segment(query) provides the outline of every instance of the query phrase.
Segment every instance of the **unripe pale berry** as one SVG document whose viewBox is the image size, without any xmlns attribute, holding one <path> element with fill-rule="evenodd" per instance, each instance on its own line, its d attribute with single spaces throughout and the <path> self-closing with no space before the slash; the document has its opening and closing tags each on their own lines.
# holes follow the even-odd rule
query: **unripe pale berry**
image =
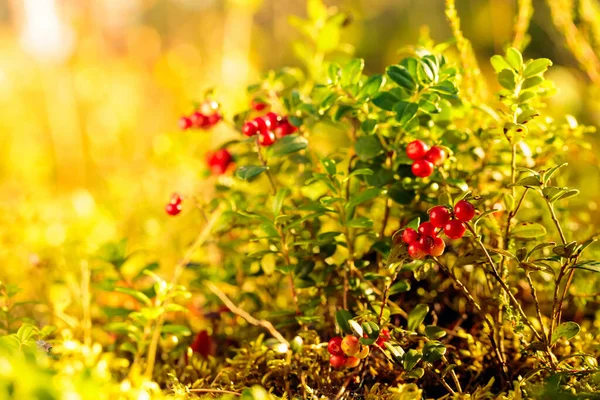
<svg viewBox="0 0 600 400">
<path fill-rule="evenodd" d="M 342 338 L 338 336 L 331 338 L 328 344 L 328 352 L 332 355 L 342 356 L 345 354 L 344 353 L 341 347 L 342 342 Z"/>
<path fill-rule="evenodd" d="M 456 218 L 464 222 L 468 222 L 474 217 L 475 213 L 475 208 L 472 204 L 465 200 L 461 200 L 454 206 L 454 213 Z"/>
<path fill-rule="evenodd" d="M 358 338 L 354 336 L 350 335 L 344 337 L 341 344 L 341 347 L 344 353 L 348 356 L 355 356 L 360 350 L 360 343 Z"/>
<path fill-rule="evenodd" d="M 332 367 L 335 368 L 340 368 L 344 366 L 346 362 L 346 357 L 342 355 L 331 355 L 329 360 Z"/>
<path fill-rule="evenodd" d="M 357 359 L 362 359 L 366 358 L 369 354 L 369 346 L 365 346 L 363 345 L 361 349 L 354 357 L 359 358 Z"/>
<path fill-rule="evenodd" d="M 437 228 L 443 228 L 448 221 L 450 220 L 451 216 L 450 210 L 444 206 L 435 206 L 430 210 L 429 215 L 431 224 Z"/>
<path fill-rule="evenodd" d="M 359 365 L 361 360 L 355 357 L 351 356 L 347 358 L 345 362 L 345 366 L 349 368 L 353 368 Z"/>
<path fill-rule="evenodd" d="M 436 234 L 436 227 L 430 222 L 424 222 L 420 224 L 418 228 L 418 232 L 422 235 L 431 236 L 435 236 Z"/>
<path fill-rule="evenodd" d="M 407 244 L 410 244 L 417 240 L 418 236 L 418 233 L 412 228 L 407 228 L 403 231 L 402 236 L 402 241 Z"/>
<path fill-rule="evenodd" d="M 261 132 L 259 135 L 259 144 L 263 146 L 271 146 L 276 140 L 276 138 L 272 131 L 268 131 L 264 133 Z"/>
<path fill-rule="evenodd" d="M 442 238 L 438 237 L 437 237 L 433 239 L 434 241 L 433 247 L 430 252 L 430 255 L 434 257 L 438 257 L 442 255 L 445 249 L 445 243 Z"/>
<path fill-rule="evenodd" d="M 442 165 L 446 158 L 446 153 L 442 148 L 435 146 L 432 147 L 432 148 L 427 151 L 424 157 L 425 160 L 430 162 L 434 165 L 437 166 Z"/>
<path fill-rule="evenodd" d="M 413 160 L 418 160 L 422 159 L 425 155 L 429 148 L 423 141 L 419 140 L 415 140 L 408 144 L 406 148 L 406 153 L 409 158 Z"/>
<path fill-rule="evenodd" d="M 413 162 L 411 169 L 414 175 L 418 177 L 426 177 L 430 176 L 433 172 L 434 167 L 432 163 L 423 159 L 421 159 Z"/>
<path fill-rule="evenodd" d="M 444 234 L 451 239 L 457 239 L 462 238 L 466 230 L 466 228 L 463 222 L 457 219 L 455 219 L 450 221 L 445 225 L 444 230 Z"/>
</svg>

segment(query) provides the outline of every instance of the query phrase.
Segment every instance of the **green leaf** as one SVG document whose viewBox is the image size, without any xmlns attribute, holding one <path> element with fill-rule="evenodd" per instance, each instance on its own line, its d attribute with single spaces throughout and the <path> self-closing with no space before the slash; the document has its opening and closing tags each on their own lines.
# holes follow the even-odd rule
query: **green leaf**
<svg viewBox="0 0 600 400">
<path fill-rule="evenodd" d="M 344 87 L 347 87 L 354 84 L 358 83 L 362 73 L 364 66 L 364 60 L 360 58 L 356 58 L 351 60 L 351 61 L 342 67 L 340 84 Z"/>
<path fill-rule="evenodd" d="M 286 188 L 279 188 L 276 195 L 273 200 L 272 210 L 275 217 L 276 217 L 280 214 L 285 198 L 291 193 L 290 189 Z"/>
<path fill-rule="evenodd" d="M 492 65 L 496 72 L 497 73 L 498 73 L 505 69 L 510 69 L 511 67 L 502 56 L 498 55 L 495 55 L 491 57 L 490 61 Z"/>
<path fill-rule="evenodd" d="M 271 146 L 270 150 L 270 154 L 275 157 L 290 154 L 302 150 L 306 148 L 308 144 L 308 140 L 304 137 L 300 135 L 295 134 L 285 136 L 278 140 Z"/>
<path fill-rule="evenodd" d="M 552 61 L 546 58 L 542 58 L 538 59 L 532 60 L 528 62 L 523 73 L 523 77 L 527 78 L 544 73 L 548 68 L 553 65 Z"/>
<path fill-rule="evenodd" d="M 122 293 L 129 295 L 133 297 L 142 303 L 147 306 L 149 306 L 152 304 L 150 299 L 143 293 L 134 289 L 126 287 L 116 287 L 114 291 Z"/>
<path fill-rule="evenodd" d="M 21 325 L 16 334 L 20 344 L 24 344 L 25 343 L 31 339 L 35 331 L 34 327 L 30 324 L 24 323 L 26 324 Z"/>
<path fill-rule="evenodd" d="M 581 269 L 590 271 L 595 272 L 600 272 L 600 261 L 596 261 L 588 260 L 590 261 L 586 261 L 580 262 L 572 266 L 574 267 L 571 268 Z"/>
<path fill-rule="evenodd" d="M 420 106 L 416 103 L 402 101 L 396 104 L 393 111 L 396 112 L 396 118 L 401 125 L 407 124 L 416 114 Z"/>
<path fill-rule="evenodd" d="M 343 104 L 338 106 L 336 111 L 333 117 L 334 122 L 339 122 L 345 115 L 353 111 L 354 111 L 354 107 L 350 105 L 347 105 Z"/>
<path fill-rule="evenodd" d="M 353 228 L 370 228 L 374 225 L 373 220 L 367 217 L 362 216 L 353 219 L 347 222 L 346 226 Z"/>
<path fill-rule="evenodd" d="M 542 175 L 543 176 L 542 180 L 543 180 L 545 185 L 549 185 L 548 184 L 553 175 L 560 169 L 568 165 L 568 163 L 564 163 L 557 166 L 551 168 Z"/>
<path fill-rule="evenodd" d="M 379 196 L 382 192 L 382 190 L 378 188 L 369 188 L 361 192 L 355 194 L 350 197 L 346 205 L 346 209 L 352 208 L 362 203 L 373 199 Z"/>
<path fill-rule="evenodd" d="M 411 371 L 421 359 L 422 357 L 422 353 L 414 349 L 410 349 L 404 354 L 403 361 L 403 366 L 406 371 Z"/>
<path fill-rule="evenodd" d="M 410 378 L 415 379 L 419 379 L 423 377 L 425 372 L 424 368 L 422 368 L 418 367 L 420 368 L 415 368 L 410 371 L 403 374 L 403 378 L 409 379 Z"/>
<path fill-rule="evenodd" d="M 170 324 L 168 325 L 164 325 L 161 330 L 162 333 L 169 333 L 182 336 L 188 336 L 192 334 L 191 330 L 186 326 L 182 325 Z"/>
<path fill-rule="evenodd" d="M 544 80 L 541 76 L 534 76 L 526 79 L 522 84 L 521 88 L 522 90 L 526 90 L 532 88 L 533 88 L 541 84 Z"/>
<path fill-rule="evenodd" d="M 380 92 L 375 95 L 371 101 L 375 105 L 380 108 L 388 111 L 392 111 L 394 107 L 400 100 L 399 98 L 390 92 Z"/>
<path fill-rule="evenodd" d="M 257 176 L 268 169 L 264 166 L 255 166 L 251 165 L 249 166 L 243 166 L 238 168 L 236 172 L 236 176 L 240 179 L 246 181 L 250 181 Z"/>
<path fill-rule="evenodd" d="M 411 287 L 410 282 L 405 280 L 397 282 L 391 286 L 389 290 L 389 294 L 392 295 L 405 292 L 410 291 Z"/>
<path fill-rule="evenodd" d="M 546 235 L 546 231 L 545 227 L 538 223 L 525 222 L 517 225 L 512 229 L 511 234 L 514 237 L 523 238 L 527 239 L 530 238 L 534 238 Z"/>
<path fill-rule="evenodd" d="M 577 335 L 580 331 L 580 326 L 574 322 L 570 321 L 566 322 L 560 324 L 554 331 L 552 335 L 551 342 L 553 344 L 557 342 L 561 337 L 565 337 L 568 340 L 572 338 Z"/>
<path fill-rule="evenodd" d="M 383 83 L 383 76 L 378 74 L 379 75 L 374 75 L 368 78 L 363 85 L 359 91 L 358 98 L 362 100 L 370 98 L 377 94 Z"/>
<path fill-rule="evenodd" d="M 368 136 L 360 136 L 357 140 L 355 144 L 355 150 L 358 157 L 362 160 L 369 160 L 379 155 L 383 150 L 381 143 L 377 137 L 373 135 Z"/>
<path fill-rule="evenodd" d="M 446 351 L 446 347 L 441 343 L 437 341 L 430 341 L 425 344 L 422 351 L 423 353 L 423 360 L 431 363 L 439 360 L 445 355 Z"/>
<path fill-rule="evenodd" d="M 408 322 L 407 329 L 410 331 L 416 331 L 423 322 L 429 310 L 429 306 L 423 304 L 419 304 L 408 314 Z"/>
<path fill-rule="evenodd" d="M 370 345 L 376 342 L 379 336 L 380 331 L 378 325 L 373 322 L 363 322 L 362 327 L 363 332 L 363 336 L 365 335 L 368 337 L 362 337 L 360 340 L 361 343 L 365 345 Z"/>
<path fill-rule="evenodd" d="M 506 60 L 510 66 L 516 70 L 517 71 L 521 71 L 521 70 L 523 66 L 523 59 L 522 55 L 519 50 L 513 47 L 507 49 L 506 56 Z"/>
<path fill-rule="evenodd" d="M 501 71 L 498 75 L 498 81 L 502 87 L 503 87 L 511 91 L 515 89 L 516 85 L 516 77 L 514 72 L 510 69 L 506 69 Z"/>
<path fill-rule="evenodd" d="M 439 339 L 445 336 L 446 336 L 446 331 L 443 329 L 437 326 L 433 325 L 427 325 L 425 328 L 425 334 L 428 338 L 433 339 Z"/>
<path fill-rule="evenodd" d="M 416 88 L 416 84 L 413 78 L 408 70 L 404 66 L 400 65 L 395 65 L 387 67 L 386 72 L 390 79 L 398 85 L 406 89 L 411 93 Z"/>
<path fill-rule="evenodd" d="M 352 314 L 348 311 L 344 309 L 341 309 L 336 311 L 335 316 L 336 322 L 340 330 L 345 333 L 350 334 L 352 333 L 352 329 L 351 329 L 348 321 L 352 319 Z"/>
</svg>

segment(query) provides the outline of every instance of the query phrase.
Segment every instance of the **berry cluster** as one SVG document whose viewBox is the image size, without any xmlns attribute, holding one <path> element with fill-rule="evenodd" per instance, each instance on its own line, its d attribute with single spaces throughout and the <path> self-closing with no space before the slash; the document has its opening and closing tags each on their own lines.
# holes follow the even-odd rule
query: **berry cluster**
<svg viewBox="0 0 600 400">
<path fill-rule="evenodd" d="M 169 215 L 174 216 L 178 215 L 182 210 L 182 197 L 177 193 L 173 193 L 170 200 L 168 204 L 166 205 L 165 210 Z"/>
<path fill-rule="evenodd" d="M 328 351 L 330 354 L 330 363 L 332 367 L 337 368 L 344 367 L 353 368 L 359 365 L 360 361 L 368 356 L 369 352 L 369 346 L 362 345 L 357 337 L 350 335 L 343 338 L 336 336 L 331 339 L 328 344 Z"/>
<path fill-rule="evenodd" d="M 228 150 L 224 149 L 220 149 L 213 152 L 208 152 L 206 157 L 206 161 L 213 174 L 218 175 L 224 174 L 233 161 L 233 158 L 231 154 Z"/>
<path fill-rule="evenodd" d="M 420 224 L 417 231 L 411 228 L 406 228 L 402 233 L 401 240 L 408 245 L 408 252 L 411 257 L 415 259 L 421 259 L 427 255 L 436 257 L 443 254 L 445 247 L 445 243 L 441 238 L 437 236 L 442 231 L 449 239 L 457 239 L 462 238 L 466 230 L 465 222 L 471 221 L 475 214 L 475 208 L 472 204 L 465 200 L 460 200 L 452 210 L 445 206 L 435 206 L 429 210 L 429 221 Z"/>
<path fill-rule="evenodd" d="M 290 123 L 286 117 L 282 117 L 273 112 L 269 112 L 263 116 L 259 117 L 245 123 L 242 129 L 244 135 L 250 137 L 255 135 L 259 135 L 258 138 L 259 144 L 263 146 L 271 146 L 276 140 L 293 133 L 298 129 Z"/>
<path fill-rule="evenodd" d="M 221 114 L 218 111 L 218 104 L 215 102 L 205 102 L 200 107 L 200 109 L 187 116 L 182 116 L 179 120 L 179 125 L 182 130 L 185 130 L 193 128 L 198 129 L 208 129 L 218 123 L 222 118 Z"/>
<path fill-rule="evenodd" d="M 418 177 L 429 177 L 433 172 L 434 166 L 438 166 L 442 164 L 446 158 L 446 152 L 441 148 L 437 146 L 429 147 L 427 144 L 419 140 L 414 140 L 406 146 L 406 153 L 409 158 L 413 160 L 412 169 L 413 174 Z"/>
</svg>

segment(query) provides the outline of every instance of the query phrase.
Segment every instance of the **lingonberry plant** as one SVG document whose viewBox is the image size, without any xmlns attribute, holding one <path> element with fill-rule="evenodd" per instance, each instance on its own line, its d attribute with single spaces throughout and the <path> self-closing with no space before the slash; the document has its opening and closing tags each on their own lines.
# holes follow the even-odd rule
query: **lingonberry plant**
<svg viewBox="0 0 600 400">
<path fill-rule="evenodd" d="M 313 0 L 309 1 L 308 20 L 291 19 L 308 40 L 293 45 L 305 67 L 274 70 L 248 89 L 247 107 L 234 115 L 223 115 L 211 94 L 178 122 L 183 130 L 208 129 L 220 121 L 230 126 L 235 138 L 207 152 L 206 163 L 216 187 L 205 193 L 173 193 L 164 210 L 173 217 L 187 207 L 201 214 L 203 227 L 167 281 L 153 271 L 158 265 L 148 265 L 129 283 L 118 278 L 106 288 L 136 300 L 127 309 L 105 309 L 114 316 L 105 328 L 114 334 L 113 351 L 128 362 L 118 372 L 130 386 L 157 382 L 183 398 L 202 393 L 238 394 L 256 384 L 267 388 L 270 394 L 259 388 L 244 391 L 243 398 L 443 398 L 567 398 L 592 396 L 600 387 L 597 361 L 599 332 L 574 305 L 572 286 L 577 276 L 600 272 L 600 263 L 592 246 L 597 230 L 569 206 L 579 191 L 564 186 L 569 178 L 566 161 L 570 152 L 588 151 L 586 135 L 595 129 L 582 126 L 569 116 L 554 119 L 545 113 L 546 98 L 554 94 L 553 84 L 543 76 L 552 63 L 544 58 L 526 60 L 515 46 L 490 59 L 498 81 L 496 95 L 488 95 L 469 45 L 461 33 L 453 0 L 446 3 L 459 57 L 452 57 L 451 43 L 435 44 L 427 36 L 381 73 L 367 74 L 364 61 L 349 54 L 340 34 L 349 17 Z M 36 337 L 43 342 L 47 332 L 26 325 L 13 335 L 8 317 L 5 324 L 11 346 L 30 348 Z M 121 267 L 131 257 L 120 244 L 101 249 L 102 259 L 121 278 Z M 179 304 L 192 297 L 191 313 L 202 314 L 193 322 L 181 316 L 187 309 Z M 195 276 L 188 288 L 180 282 L 186 270 Z M 76 344 L 90 353 L 89 340 Z"/>
</svg>

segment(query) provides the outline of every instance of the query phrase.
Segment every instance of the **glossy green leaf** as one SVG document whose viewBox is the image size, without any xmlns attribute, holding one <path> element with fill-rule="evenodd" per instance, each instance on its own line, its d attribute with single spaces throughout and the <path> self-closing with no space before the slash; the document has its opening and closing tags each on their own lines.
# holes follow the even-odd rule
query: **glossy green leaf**
<svg viewBox="0 0 600 400">
<path fill-rule="evenodd" d="M 338 327 L 341 331 L 345 333 L 350 334 L 352 333 L 352 329 L 351 329 L 349 324 L 348 321 L 352 319 L 352 315 L 349 311 L 342 309 L 336 311 L 335 315 L 335 319 Z"/>
<path fill-rule="evenodd" d="M 538 223 L 533 223 L 525 222 L 516 225 L 511 231 L 511 235 L 514 237 L 528 239 L 543 236 L 546 234 L 546 230 L 544 226 Z"/>
<path fill-rule="evenodd" d="M 411 331 L 416 331 L 423 322 L 429 310 L 429 306 L 423 304 L 419 304 L 408 314 L 408 322 L 407 329 Z"/>
<path fill-rule="evenodd" d="M 249 165 L 251 166 L 243 166 L 238 168 L 236 172 L 236 176 L 240 179 L 247 181 L 251 181 L 252 179 L 256 177 L 263 172 L 267 170 L 267 167 L 263 166 L 255 166 Z"/>
<path fill-rule="evenodd" d="M 292 134 L 283 137 L 275 142 L 271 147 L 269 151 L 271 155 L 276 157 L 285 155 L 289 154 L 305 149 L 308 145 L 308 140 L 304 137 L 300 135 L 296 134 Z"/>
<path fill-rule="evenodd" d="M 379 155 L 383 151 L 383 147 L 381 143 L 377 137 L 373 135 L 367 136 L 360 136 L 357 140 L 355 144 L 355 150 L 358 157 L 362 160 L 369 160 Z"/>
<path fill-rule="evenodd" d="M 413 78 L 409 72 L 404 66 L 400 65 L 395 65 L 387 67 L 386 72 L 389 78 L 398 85 L 406 89 L 411 92 L 416 88 L 416 84 Z"/>
<path fill-rule="evenodd" d="M 538 59 L 532 60 L 528 62 L 523 73 L 523 77 L 527 78 L 544 73 L 549 67 L 553 65 L 552 61 L 546 58 L 542 58 Z"/>
<path fill-rule="evenodd" d="M 563 337 L 568 340 L 576 336 L 580 331 L 580 326 L 574 322 L 570 321 L 566 322 L 560 324 L 554 331 L 552 335 L 551 342 L 553 344 L 557 342 L 561 337 Z"/>
</svg>

